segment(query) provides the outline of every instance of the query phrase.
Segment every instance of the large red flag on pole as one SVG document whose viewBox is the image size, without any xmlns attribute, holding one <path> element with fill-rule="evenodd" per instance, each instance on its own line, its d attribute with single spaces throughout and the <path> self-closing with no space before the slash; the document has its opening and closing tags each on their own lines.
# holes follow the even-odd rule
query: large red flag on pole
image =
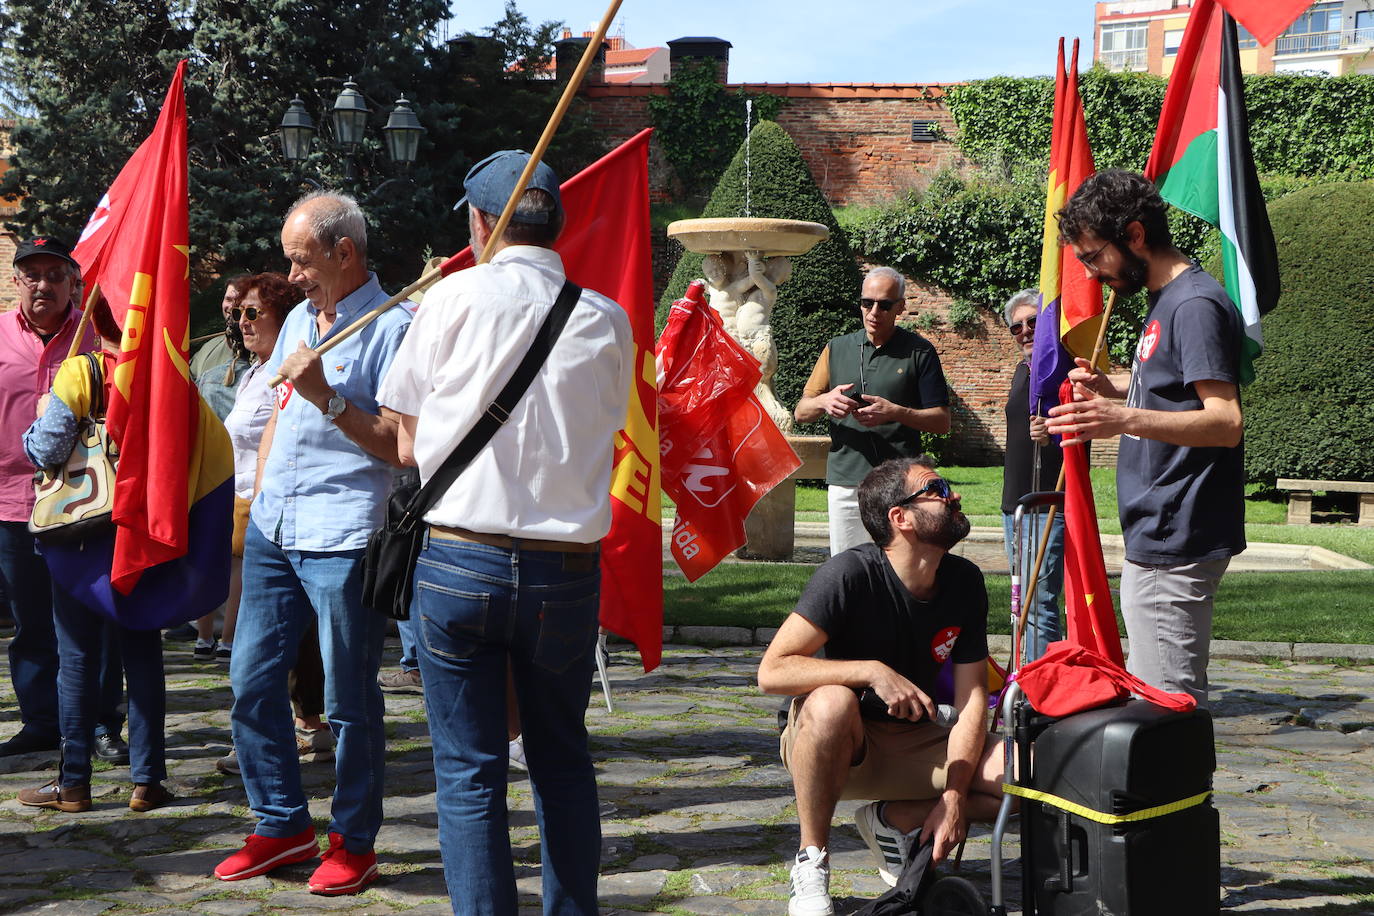
<svg viewBox="0 0 1374 916">
<path fill-rule="evenodd" d="M 1064 574 L 1066 618 L 1069 642 L 1091 649 L 1121 665 L 1125 664 L 1103 554 L 1085 445 L 1066 436 L 1062 442 L 1065 503 Z M 1060 390 L 1060 401 L 1067 402 L 1074 400 L 1071 384 L 1066 378 Z"/>
<path fill-rule="evenodd" d="M 648 188 L 648 142 L 653 130 L 645 129 L 561 185 L 560 192 L 566 216 L 565 226 L 553 248 L 561 255 L 569 280 L 619 302 L 629 316 L 635 340 L 636 370 L 625 428 L 616 436 L 611 484 L 613 519 L 610 533 L 602 542 L 601 625 L 637 645 L 646 672 L 657 666 L 661 657 L 663 620 L 661 498 L 654 335 L 654 311 Z M 464 249 L 441 265 L 445 275 L 474 264 L 470 249 Z"/>
<path fill-rule="evenodd" d="M 1260 45 L 1268 45 L 1296 19 L 1299 14 L 1313 4 L 1315 0 L 1219 0 L 1229 13 L 1255 37 Z"/>
<path fill-rule="evenodd" d="M 189 270 L 186 115 L 183 85 L 186 63 L 182 60 L 177 67 L 154 130 L 130 158 L 96 208 L 73 253 L 81 265 L 86 286 L 97 282 L 123 332 L 107 414 L 107 425 L 121 449 L 112 511 L 117 530 L 110 580 L 118 591 L 128 595 L 146 568 L 183 556 L 187 551 L 189 507 L 206 482 L 193 480 L 190 461 L 199 441 L 199 396 L 189 377 Z"/>
</svg>

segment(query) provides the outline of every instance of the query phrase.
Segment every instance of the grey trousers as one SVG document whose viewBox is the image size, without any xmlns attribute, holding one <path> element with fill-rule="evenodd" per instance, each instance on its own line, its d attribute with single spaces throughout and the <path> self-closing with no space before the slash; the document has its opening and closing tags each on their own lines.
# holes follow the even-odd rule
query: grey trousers
<svg viewBox="0 0 1374 916">
<path fill-rule="evenodd" d="M 1123 561 L 1120 589 L 1122 610 L 1129 641 L 1128 671 L 1151 685 L 1170 692 L 1189 693 L 1202 708 L 1207 706 L 1207 674 L 1214 599 L 1219 583 L 1229 564 L 1229 557 L 1208 562 L 1170 566 L 1150 566 Z"/>
</svg>

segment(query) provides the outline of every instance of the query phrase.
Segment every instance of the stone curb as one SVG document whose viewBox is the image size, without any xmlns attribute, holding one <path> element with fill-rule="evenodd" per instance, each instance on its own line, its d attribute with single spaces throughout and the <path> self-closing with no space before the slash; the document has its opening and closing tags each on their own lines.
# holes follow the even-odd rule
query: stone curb
<svg viewBox="0 0 1374 916">
<path fill-rule="evenodd" d="M 1374 645 L 1348 644 L 1267 642 L 1235 640 L 1214 640 L 1211 644 L 1211 658 L 1258 662 L 1274 660 L 1287 663 L 1333 663 L 1353 665 L 1374 664 Z M 662 643 L 712 648 L 728 646 L 767 646 L 777 632 L 777 628 L 754 628 L 719 626 L 664 626 Z M 989 637 L 989 647 L 995 659 L 1010 652 L 1010 637 L 993 635 Z M 1123 648 L 1128 648 L 1129 641 L 1122 639 Z M 625 642 L 612 635 L 612 642 Z"/>
</svg>

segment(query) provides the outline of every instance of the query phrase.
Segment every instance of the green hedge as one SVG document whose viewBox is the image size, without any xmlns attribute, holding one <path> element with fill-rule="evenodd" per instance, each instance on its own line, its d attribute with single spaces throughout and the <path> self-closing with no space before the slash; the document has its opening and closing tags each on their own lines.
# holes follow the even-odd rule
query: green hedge
<svg viewBox="0 0 1374 916">
<path fill-rule="evenodd" d="M 1283 292 L 1277 308 L 1261 321 L 1266 349 L 1256 364 L 1257 379 L 1242 392 L 1246 426 L 1246 467 L 1250 479 L 1271 483 L 1278 477 L 1374 481 L 1374 405 L 1374 208 L 1374 182 L 1324 184 L 1295 191 L 1268 207 L 1279 253 Z M 1208 268 L 1218 273 L 1218 259 L 1213 258 Z"/>
<path fill-rule="evenodd" d="M 1338 77 L 1269 74 L 1245 76 L 1245 92 L 1258 171 L 1299 176 L 1334 175 L 1357 178 L 1374 178 L 1374 76 L 1356 75 Z M 1007 177 L 1027 172 L 1043 177 L 1049 150 L 1054 84 L 1048 77 L 1026 78 L 999 77 L 950 87 L 946 101 L 959 127 L 959 144 L 965 156 Z M 1142 171 L 1153 142 L 1166 82 L 1162 77 L 1145 74 L 1110 73 L 1095 68 L 1080 75 L 1080 84 L 1089 136 L 1098 168 L 1119 167 Z"/>
<path fill-rule="evenodd" d="M 772 334 L 778 350 L 779 366 L 773 385 L 780 401 L 789 408 L 795 405 L 823 346 L 833 337 L 859 328 L 857 307 L 861 276 L 845 237 L 791 137 L 773 121 L 760 121 L 750 133 L 750 216 L 795 219 L 824 223 L 830 230 L 831 238 L 793 260 L 793 276 L 780 287 L 772 318 Z M 723 174 L 702 214 L 703 218 L 745 216 L 745 147 L 741 147 Z M 658 324 L 661 329 L 672 301 L 681 296 L 690 281 L 701 276 L 702 255 L 684 252 L 658 307 Z"/>
</svg>

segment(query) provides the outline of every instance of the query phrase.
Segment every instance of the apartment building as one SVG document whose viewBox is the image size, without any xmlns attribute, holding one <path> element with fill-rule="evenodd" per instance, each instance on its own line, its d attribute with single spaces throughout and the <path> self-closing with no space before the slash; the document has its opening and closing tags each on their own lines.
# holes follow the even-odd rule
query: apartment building
<svg viewBox="0 0 1374 916">
<path fill-rule="evenodd" d="M 1374 72 L 1374 0 L 1320 0 L 1308 8 L 1272 44 L 1263 46 L 1241 26 L 1239 44 L 1243 73 L 1322 73 L 1333 75 Z M 1105 0 L 1095 5 L 1094 61 L 1113 71 L 1148 72 L 1166 77 L 1171 73 L 1191 8 L 1192 0 Z"/>
</svg>

